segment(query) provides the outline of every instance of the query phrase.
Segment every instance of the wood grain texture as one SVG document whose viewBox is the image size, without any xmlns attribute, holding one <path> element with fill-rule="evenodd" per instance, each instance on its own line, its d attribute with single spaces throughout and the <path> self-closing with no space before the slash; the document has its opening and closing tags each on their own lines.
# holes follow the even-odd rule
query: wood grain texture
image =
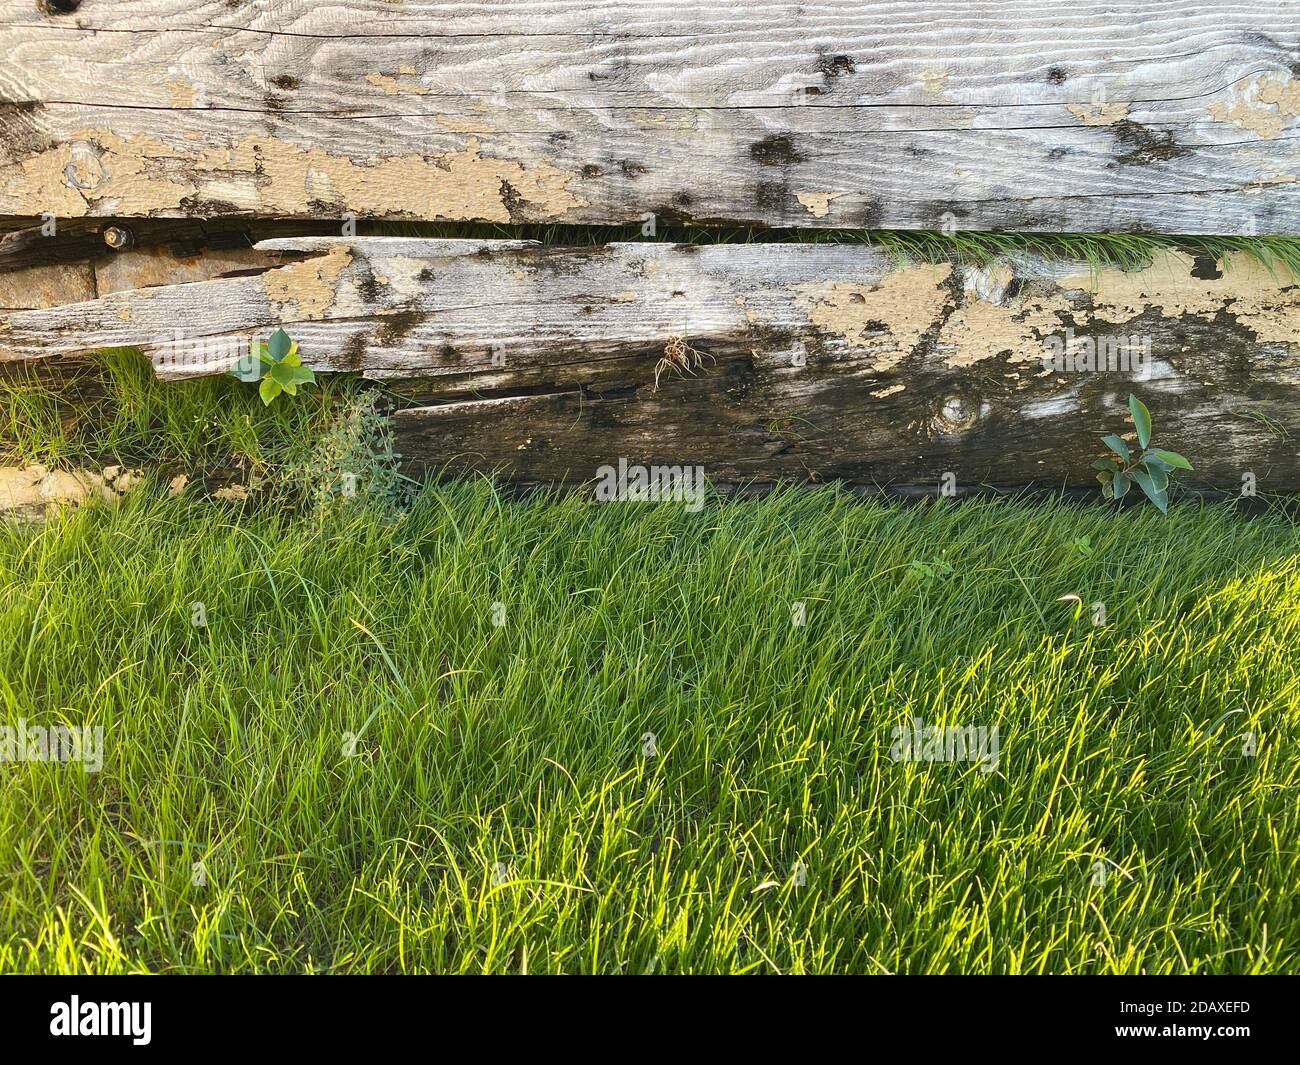
<svg viewBox="0 0 1300 1065">
<path fill-rule="evenodd" d="M 867 245 L 696 245 L 649 243 L 554 248 L 525 242 L 316 237 L 264 240 L 255 250 L 282 265 L 238 276 L 112 293 L 80 304 L 0 315 L 0 361 L 63 356 L 106 345 L 141 345 L 164 376 L 183 377 L 229 369 L 252 340 L 284 325 L 313 369 L 359 371 L 401 398 L 394 422 L 411 472 L 497 470 L 518 483 L 584 482 L 606 463 L 699 463 L 720 483 L 842 479 L 855 484 L 932 482 L 951 471 L 960 485 L 1089 484 L 1099 433 L 1126 430 L 1125 398 L 1136 390 L 1155 411 L 1162 442 L 1193 457 L 1196 483 L 1233 488 L 1249 470 L 1263 491 L 1300 490 L 1300 283 L 1242 260 L 1224 264 L 1169 253 L 1141 271 L 1091 273 L 1085 264 L 1025 258 L 977 269 L 949 264 L 899 264 Z M 1110 369 L 1071 369 L 1049 358 L 1067 350 L 1078 357 L 1109 339 L 1127 344 L 1133 358 Z M 687 366 L 660 364 L 677 340 L 700 354 Z"/>
<path fill-rule="evenodd" d="M 1300 233 L 1300 25 L 1292 0 L 1083 2 L 1062 6 L 1031 0 L 824 0 L 806 4 L 701 0 L 590 3 L 568 0 L 444 3 L 381 0 L 212 2 L 84 0 L 74 15 L 48 15 L 32 0 L 0 0 L 0 214 L 204 216 L 238 213 L 319 219 L 343 216 L 599 224 L 680 220 L 784 226 L 1257 233 Z"/>
<path fill-rule="evenodd" d="M 91 300 L 97 296 L 94 268 L 89 264 L 55 264 L 27 267 L 12 271 L 0 272 L 0 313 L 7 311 L 42 308 Z"/>
</svg>

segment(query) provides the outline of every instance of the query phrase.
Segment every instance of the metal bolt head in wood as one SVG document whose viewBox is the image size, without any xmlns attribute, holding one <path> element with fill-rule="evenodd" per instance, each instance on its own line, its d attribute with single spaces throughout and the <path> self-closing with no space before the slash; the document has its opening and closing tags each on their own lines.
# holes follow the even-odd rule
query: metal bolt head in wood
<svg viewBox="0 0 1300 1065">
<path fill-rule="evenodd" d="M 126 227 L 115 225 L 110 225 L 103 228 L 101 235 L 106 245 L 116 251 L 128 249 L 134 244 L 134 238 L 132 232 Z"/>
</svg>

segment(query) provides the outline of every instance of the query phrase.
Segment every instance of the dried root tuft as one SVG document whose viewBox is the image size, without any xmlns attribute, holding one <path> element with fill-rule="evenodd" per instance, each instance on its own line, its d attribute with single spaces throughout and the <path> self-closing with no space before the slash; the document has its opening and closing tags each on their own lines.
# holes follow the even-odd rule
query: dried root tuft
<svg viewBox="0 0 1300 1065">
<path fill-rule="evenodd" d="M 658 392 L 661 375 L 668 370 L 674 370 L 678 375 L 689 374 L 694 375 L 694 370 L 703 368 L 703 358 L 707 357 L 711 362 L 715 361 L 711 355 L 699 351 L 688 344 L 681 336 L 670 337 L 665 345 L 663 357 L 656 363 L 654 391 Z"/>
</svg>

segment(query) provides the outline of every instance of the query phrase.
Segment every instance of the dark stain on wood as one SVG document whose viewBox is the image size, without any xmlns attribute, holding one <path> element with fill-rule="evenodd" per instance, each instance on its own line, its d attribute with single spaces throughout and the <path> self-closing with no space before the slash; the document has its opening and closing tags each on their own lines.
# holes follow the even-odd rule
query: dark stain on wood
<svg viewBox="0 0 1300 1065">
<path fill-rule="evenodd" d="M 760 215 L 772 212 L 778 212 L 782 209 L 786 196 L 786 187 L 780 183 L 763 181 L 756 184 L 754 195 L 754 204 Z"/>
<path fill-rule="evenodd" d="M 0 160 L 7 159 L 16 160 L 27 154 L 37 154 L 54 146 L 56 142 L 41 129 L 35 118 L 44 108 L 44 104 L 33 100 L 9 101 L 0 96 Z"/>
<path fill-rule="evenodd" d="M 380 286 L 375 277 L 369 262 L 360 262 L 357 268 L 357 287 L 368 306 L 381 307 L 386 302 Z"/>
<path fill-rule="evenodd" d="M 507 179 L 502 178 L 500 182 L 500 194 L 502 202 L 507 211 L 512 222 L 520 222 L 525 221 L 524 210 L 527 202 Z"/>
<path fill-rule="evenodd" d="M 831 55 L 823 53 L 818 58 L 817 67 L 827 82 L 856 71 L 856 64 L 851 56 L 844 54 Z"/>
<path fill-rule="evenodd" d="M 345 363 L 352 372 L 360 372 L 363 368 L 371 340 L 368 329 L 362 329 L 350 334 L 343 345 L 343 355 Z"/>
<path fill-rule="evenodd" d="M 1144 165 L 1168 160 L 1189 154 L 1190 149 L 1176 143 L 1171 132 L 1157 131 L 1128 119 L 1122 119 L 1109 126 L 1120 144 L 1127 150 L 1116 159 L 1116 165 Z"/>
<path fill-rule="evenodd" d="M 1211 280 L 1221 278 L 1224 273 L 1219 269 L 1216 258 L 1210 255 L 1201 255 L 1195 257 L 1191 272 L 1191 276 L 1204 280 Z"/>
<path fill-rule="evenodd" d="M 797 150 L 790 136 L 783 134 L 772 134 L 750 145 L 750 155 L 759 164 L 767 166 L 779 166 L 790 165 L 802 161 L 802 157 Z"/>
</svg>

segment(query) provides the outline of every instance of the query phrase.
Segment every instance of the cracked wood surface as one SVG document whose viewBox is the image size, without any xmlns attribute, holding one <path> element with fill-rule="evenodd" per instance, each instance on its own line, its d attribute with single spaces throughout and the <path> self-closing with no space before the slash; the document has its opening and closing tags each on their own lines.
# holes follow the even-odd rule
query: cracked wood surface
<svg viewBox="0 0 1300 1065">
<path fill-rule="evenodd" d="M 0 315 L 0 362 L 68 355 L 104 346 L 139 345 L 164 377 L 225 372 L 253 340 L 283 324 L 313 369 L 360 371 L 396 395 L 399 448 L 412 472 L 494 469 L 521 483 L 585 481 L 605 462 L 697 462 L 722 483 L 841 479 L 857 484 L 924 483 L 952 471 L 961 485 L 1089 484 L 1099 433 L 1127 429 L 1125 398 L 1136 390 L 1154 410 L 1162 444 L 1186 452 L 1198 469 L 1187 482 L 1233 489 L 1251 472 L 1262 491 L 1300 490 L 1300 283 L 1239 258 L 1224 263 L 1167 253 L 1141 271 L 1091 273 L 1087 265 L 1025 257 L 977 269 L 950 264 L 897 263 L 875 248 L 857 244 L 693 245 L 642 243 L 565 247 L 510 241 L 310 237 L 263 240 L 254 251 L 270 267 L 237 269 L 234 276 L 111 292 L 87 302 Z M 1148 358 L 1118 369 L 1071 372 L 1044 364 L 1058 342 L 1077 355 L 1108 337 L 1150 345 Z M 660 366 L 675 338 L 699 353 L 697 366 Z"/>
<path fill-rule="evenodd" d="M 49 14 L 33 0 L 0 0 L 0 216 L 197 216 L 236 214 L 324 219 L 338 216 L 610 224 L 655 218 L 789 226 L 1265 234 L 1300 231 L 1300 30 L 1292 0 L 1081 2 L 1064 7 L 1027 0 L 935 4 L 904 0 L 827 0 L 804 4 L 693 0 L 592 3 L 569 0 L 445 3 L 381 0 L 208 2 L 83 0 L 74 14 Z"/>
</svg>

